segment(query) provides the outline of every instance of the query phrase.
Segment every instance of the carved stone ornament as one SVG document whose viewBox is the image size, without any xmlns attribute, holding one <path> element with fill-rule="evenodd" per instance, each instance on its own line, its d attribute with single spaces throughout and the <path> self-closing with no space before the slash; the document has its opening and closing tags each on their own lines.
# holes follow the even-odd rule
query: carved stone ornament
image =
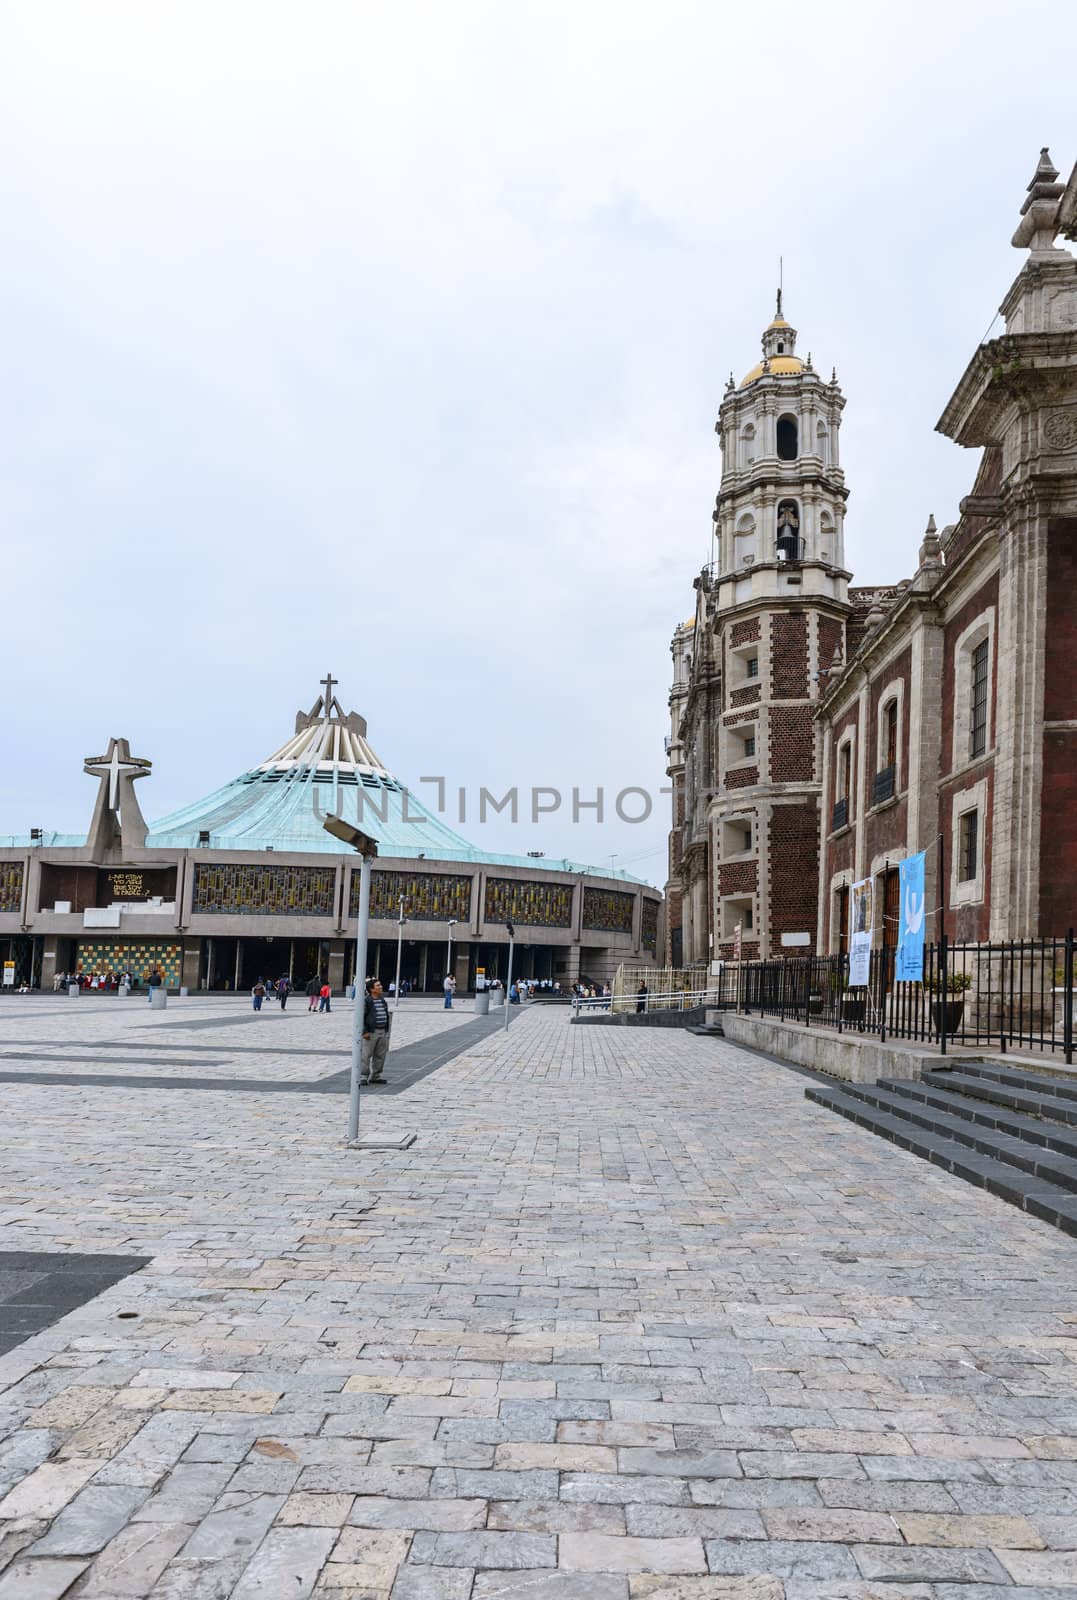
<svg viewBox="0 0 1077 1600">
<path fill-rule="evenodd" d="M 1044 420 L 1042 430 L 1044 442 L 1053 450 L 1064 452 L 1077 449 L 1077 407 L 1068 407 L 1048 414 Z"/>
</svg>

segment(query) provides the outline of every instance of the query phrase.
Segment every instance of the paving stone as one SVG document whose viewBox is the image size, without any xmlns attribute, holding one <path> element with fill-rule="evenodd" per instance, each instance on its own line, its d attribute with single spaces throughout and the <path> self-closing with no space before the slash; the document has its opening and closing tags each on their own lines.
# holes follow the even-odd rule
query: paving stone
<svg viewBox="0 0 1077 1600">
<path fill-rule="evenodd" d="M 0 1579 L 0 1600 L 61 1600 L 87 1566 L 86 1560 L 47 1558 L 39 1559 L 27 1558 L 16 1561 Z"/>
<path fill-rule="evenodd" d="M 235 1497 L 239 1503 L 220 1506 L 201 1521 L 182 1552 L 184 1562 L 201 1562 L 248 1556 L 263 1538 L 283 1505 L 283 1497 L 270 1495 L 242 1496 Z"/>
<path fill-rule="evenodd" d="M 617 1464 L 620 1472 L 654 1475 L 667 1473 L 690 1478 L 728 1478 L 741 1476 L 741 1467 L 736 1452 L 717 1450 L 666 1450 L 647 1448 L 624 1448 L 617 1451 Z"/>
<path fill-rule="evenodd" d="M 958 1503 L 944 1484 L 933 1482 L 870 1482 L 820 1479 L 815 1483 L 821 1499 L 827 1506 L 869 1511 L 879 1511 L 894 1515 L 903 1511 L 941 1513 L 957 1512 Z"/>
<path fill-rule="evenodd" d="M 487 1502 L 483 1499 L 411 1499 L 360 1495 L 355 1498 L 345 1520 L 351 1525 L 369 1528 L 393 1528 L 422 1529 L 438 1532 L 454 1532 L 480 1529 L 486 1526 Z M 295 1501 L 312 1502 L 324 1497 L 309 1495 L 292 1496 Z"/>
<path fill-rule="evenodd" d="M 896 1531 L 894 1518 L 883 1513 L 845 1509 L 804 1507 L 766 1509 L 762 1515 L 768 1538 L 779 1541 L 800 1540 L 847 1543 L 868 1542 L 893 1543 Z"/>
<path fill-rule="evenodd" d="M 335 1539 L 334 1531 L 320 1528 L 276 1527 L 269 1532 L 244 1570 L 233 1591 L 233 1600 L 275 1600 L 286 1595 L 305 1600 L 312 1592 Z"/>
<path fill-rule="evenodd" d="M 462 1569 L 405 1566 L 400 1569 L 391 1592 L 391 1600 L 470 1600 L 473 1590 L 474 1572 Z M 526 1594 L 520 1600 L 527 1600 Z"/>
<path fill-rule="evenodd" d="M 1004 1583 L 1007 1575 L 990 1550 L 872 1545 L 856 1545 L 853 1551 L 863 1576 L 868 1579 L 904 1582 Z"/>
<path fill-rule="evenodd" d="M 711 1573 L 722 1575 L 760 1574 L 785 1578 L 799 1577 L 829 1581 L 859 1578 L 858 1567 L 849 1548 L 841 1544 L 826 1542 L 768 1540 L 763 1542 L 747 1541 L 707 1540 L 705 1546 L 707 1561 Z"/>
<path fill-rule="evenodd" d="M 588 1445 L 561 1444 L 557 1443 L 519 1444 L 497 1445 L 492 1465 L 498 1470 L 545 1470 L 584 1472 L 611 1472 L 617 1469 L 617 1454 L 612 1448 Z"/>
<path fill-rule="evenodd" d="M 783 1600 L 785 1587 L 779 1579 L 768 1575 L 739 1576 L 672 1579 L 667 1576 L 650 1574 L 630 1577 L 630 1600 L 647 1600 L 653 1596 L 657 1600 Z"/>
<path fill-rule="evenodd" d="M 756 1511 L 702 1507 L 678 1507 L 631 1504 L 625 1508 L 627 1532 L 634 1536 L 661 1538 L 686 1536 L 693 1537 L 743 1539 L 765 1539 L 767 1535 L 763 1520 Z"/>
<path fill-rule="evenodd" d="M 698 1538 L 641 1538 L 588 1533 L 564 1533 L 558 1541 L 560 1566 L 571 1571 L 623 1573 L 643 1572 L 690 1573 L 706 1572 L 703 1542 Z"/>
<path fill-rule="evenodd" d="M 35 1556 L 92 1554 L 101 1550 L 138 1509 L 147 1494 L 143 1487 L 91 1485 L 80 1492 L 65 1508 L 53 1523 L 47 1535 L 35 1544 L 30 1553 Z"/>
<path fill-rule="evenodd" d="M 624 1576 L 575 1572 L 490 1572 L 476 1572 L 471 1600 L 546 1600 L 629 1600 L 628 1578 Z"/>
<path fill-rule="evenodd" d="M 1030 1522 L 1023 1516 L 989 1515 L 940 1515 L 899 1513 L 895 1519 L 904 1539 L 908 1544 L 948 1547 L 1004 1547 L 1014 1549 L 1040 1549 L 1045 1543 Z"/>
<path fill-rule="evenodd" d="M 137 1600 L 148 1594 L 167 1565 L 187 1541 L 193 1529 L 186 1524 L 148 1523 L 133 1522 L 121 1530 L 104 1548 L 93 1563 L 79 1592 L 90 1600 L 115 1600 L 119 1597 L 132 1597 Z"/>
<path fill-rule="evenodd" d="M 0 1501 L 0 1518 L 28 1517 L 50 1519 L 58 1515 L 67 1504 L 105 1464 L 101 1459 L 92 1458 L 58 1462 L 44 1462 L 26 1477 Z"/>
<path fill-rule="evenodd" d="M 551 1537 L 525 1533 L 487 1531 L 452 1533 L 419 1532 L 414 1537 L 409 1560 L 413 1563 L 478 1568 L 519 1569 L 550 1567 L 557 1565 L 557 1540 Z"/>
<path fill-rule="evenodd" d="M 1031 1551 L 1002 1549 L 997 1551 L 998 1559 L 1016 1583 L 1021 1585 L 1051 1588 L 1064 1585 L 1077 1587 L 1077 1556 L 1073 1551 L 1057 1550 Z"/>
<path fill-rule="evenodd" d="M 626 1531 L 625 1512 L 621 1507 L 613 1505 L 559 1501 L 494 1501 L 489 1504 L 486 1525 L 492 1530 L 558 1534 L 568 1531 L 593 1531 L 611 1534 L 622 1534 Z"/>
<path fill-rule="evenodd" d="M 633 1474 L 618 1475 L 602 1474 L 565 1474 L 561 1481 L 560 1496 L 565 1501 L 622 1504 L 632 1502 L 675 1505 L 688 1505 L 690 1500 L 688 1482 L 682 1478 L 671 1476 L 650 1477 Z"/>
</svg>

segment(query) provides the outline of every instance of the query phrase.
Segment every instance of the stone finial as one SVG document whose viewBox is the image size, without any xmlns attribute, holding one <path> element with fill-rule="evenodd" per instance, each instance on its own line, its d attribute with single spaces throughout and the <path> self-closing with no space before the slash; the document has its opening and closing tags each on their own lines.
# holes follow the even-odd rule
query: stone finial
<svg viewBox="0 0 1077 1600">
<path fill-rule="evenodd" d="M 836 387 L 837 383 L 836 366 L 832 366 L 832 373 L 830 383 Z"/>
<path fill-rule="evenodd" d="M 730 370 L 726 385 L 727 392 L 735 387 L 735 382 L 733 372 Z"/>
<path fill-rule="evenodd" d="M 886 609 L 878 595 L 872 601 L 871 607 L 865 620 L 866 631 L 874 631 L 886 618 Z"/>
<path fill-rule="evenodd" d="M 1048 148 L 1043 146 L 1033 177 L 1028 186 L 1028 194 L 1021 208 L 1021 219 L 1011 241 L 1015 248 L 1027 248 L 1034 253 L 1055 250 L 1054 240 L 1059 230 L 1059 203 L 1066 187 L 1056 182 L 1059 175 L 1051 160 Z"/>
<path fill-rule="evenodd" d="M 929 514 L 928 521 L 919 551 L 919 567 L 922 569 L 940 566 L 942 561 L 941 552 L 941 544 L 933 514 Z"/>
</svg>

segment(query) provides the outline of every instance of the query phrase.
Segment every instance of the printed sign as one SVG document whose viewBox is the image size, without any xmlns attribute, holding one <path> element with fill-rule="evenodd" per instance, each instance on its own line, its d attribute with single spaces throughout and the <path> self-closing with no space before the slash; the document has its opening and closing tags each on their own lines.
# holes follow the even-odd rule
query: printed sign
<svg viewBox="0 0 1077 1600">
<path fill-rule="evenodd" d="M 850 898 L 849 987 L 866 986 L 869 981 L 873 923 L 873 880 L 869 877 L 853 884 Z"/>
<path fill-rule="evenodd" d="M 742 958 L 742 927 L 739 922 L 734 928 L 733 937 L 733 960 L 738 963 Z"/>
<path fill-rule="evenodd" d="M 3 986 L 14 986 L 15 980 L 15 962 L 12 960 L 5 960 L 3 964 Z"/>
<path fill-rule="evenodd" d="M 895 979 L 899 982 L 922 982 L 925 932 L 925 853 L 922 852 L 899 863 L 899 894 L 900 900 L 898 940 L 895 965 Z"/>
</svg>

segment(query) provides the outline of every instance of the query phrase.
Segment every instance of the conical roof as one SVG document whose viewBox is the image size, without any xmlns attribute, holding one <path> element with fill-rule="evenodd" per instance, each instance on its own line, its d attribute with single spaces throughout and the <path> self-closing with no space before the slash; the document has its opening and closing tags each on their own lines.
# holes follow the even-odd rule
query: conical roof
<svg viewBox="0 0 1077 1600">
<path fill-rule="evenodd" d="M 325 696 L 321 694 L 310 711 L 297 713 L 294 734 L 262 762 L 203 799 L 168 816 L 150 827 L 146 841 L 149 848 L 194 847 L 201 843 L 217 849 L 339 853 L 341 844 L 323 828 L 323 820 L 330 812 L 353 822 L 378 840 L 381 853 L 401 857 L 424 855 L 452 859 L 473 859 L 482 855 L 432 813 L 390 773 L 367 741 L 365 720 L 354 712 L 346 714 L 333 692 L 330 676 Z"/>
</svg>

